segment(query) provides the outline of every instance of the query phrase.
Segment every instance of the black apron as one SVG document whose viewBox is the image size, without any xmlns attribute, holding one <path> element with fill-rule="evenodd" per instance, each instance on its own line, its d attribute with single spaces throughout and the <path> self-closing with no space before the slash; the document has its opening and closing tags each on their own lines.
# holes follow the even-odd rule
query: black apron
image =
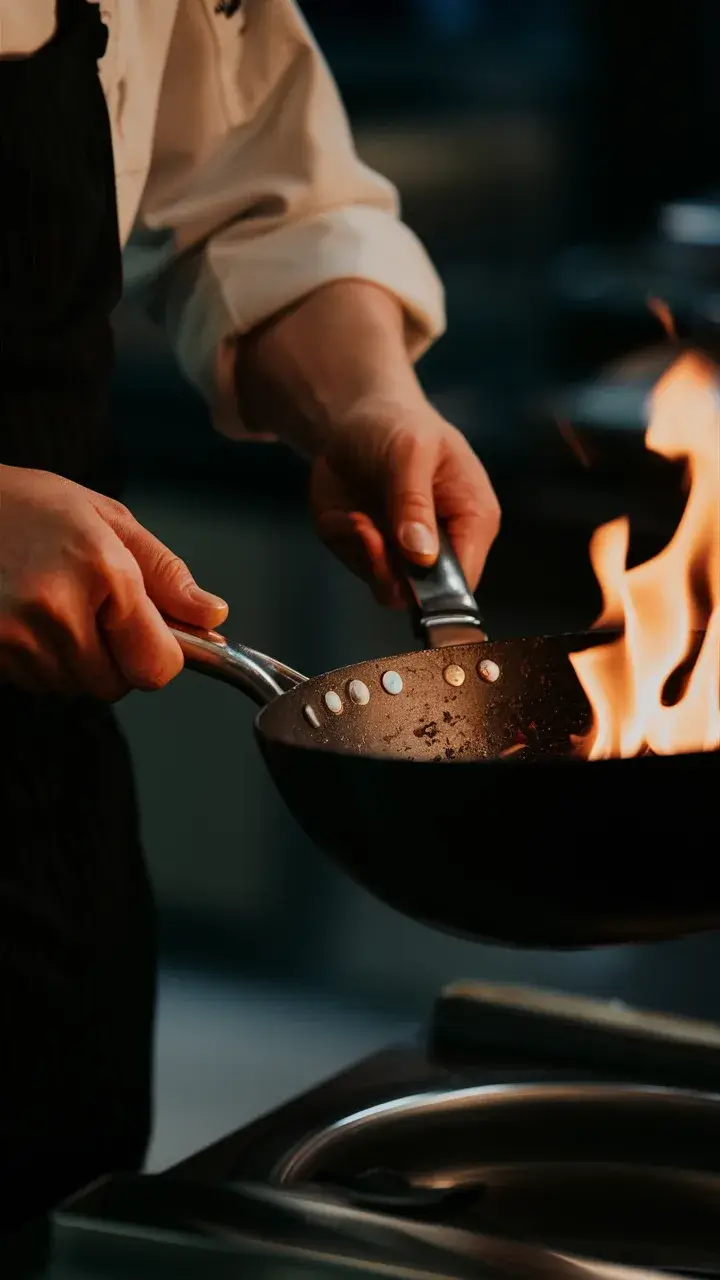
<svg viewBox="0 0 720 1280">
<path fill-rule="evenodd" d="M 155 978 L 154 913 L 139 837 L 136 801 L 128 751 L 110 709 L 94 701 L 28 695 L 6 685 L 0 689 L 0 1230 L 45 1210 L 104 1172 L 137 1168 L 142 1163 L 149 1135 Z M 108 406 L 113 347 L 109 317 L 121 294 L 121 266 L 110 128 L 96 66 L 108 39 L 96 4 L 84 0 L 59 0 L 57 36 L 33 57 L 0 62 L 0 463 L 50 470 L 108 492 Z"/>
</svg>

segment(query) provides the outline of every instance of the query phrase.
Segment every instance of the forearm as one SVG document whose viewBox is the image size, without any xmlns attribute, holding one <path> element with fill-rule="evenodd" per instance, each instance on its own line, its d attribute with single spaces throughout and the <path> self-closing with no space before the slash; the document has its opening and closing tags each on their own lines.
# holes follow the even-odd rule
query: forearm
<svg viewBox="0 0 720 1280">
<path fill-rule="evenodd" d="M 406 413 L 422 403 L 423 394 L 407 351 L 404 312 L 399 302 L 387 291 L 366 281 L 342 280 L 320 288 L 300 302 L 238 340 L 236 371 L 238 402 L 242 419 L 251 431 L 272 431 L 304 456 L 313 456 L 322 450 L 330 433 L 336 433 L 365 417 L 396 418 L 399 409 Z"/>
</svg>

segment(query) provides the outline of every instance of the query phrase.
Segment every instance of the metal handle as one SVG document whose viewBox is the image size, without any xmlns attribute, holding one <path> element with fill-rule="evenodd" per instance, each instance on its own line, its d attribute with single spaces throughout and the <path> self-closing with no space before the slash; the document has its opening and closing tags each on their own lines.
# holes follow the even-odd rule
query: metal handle
<svg viewBox="0 0 720 1280">
<path fill-rule="evenodd" d="M 181 647 L 187 668 L 240 689 L 258 705 L 263 706 L 297 685 L 305 681 L 306 677 L 275 659 L 238 643 L 230 641 L 218 632 L 207 632 L 191 628 L 175 621 L 167 620 L 169 628 Z"/>
<path fill-rule="evenodd" d="M 445 531 L 441 528 L 439 532 L 440 549 L 437 561 L 427 570 L 404 561 L 396 566 L 406 584 L 415 634 L 431 648 L 487 639 L 475 600 Z M 218 632 L 208 632 L 192 628 L 174 620 L 166 619 L 171 632 L 180 644 L 187 668 L 239 688 L 259 706 L 263 706 L 308 678 L 271 657 L 228 639 Z"/>
<path fill-rule="evenodd" d="M 487 639 L 479 609 L 445 530 L 439 527 L 439 553 L 435 564 L 426 569 L 402 560 L 397 566 L 406 584 L 415 635 L 433 648 L 469 640 L 482 641 Z"/>
</svg>

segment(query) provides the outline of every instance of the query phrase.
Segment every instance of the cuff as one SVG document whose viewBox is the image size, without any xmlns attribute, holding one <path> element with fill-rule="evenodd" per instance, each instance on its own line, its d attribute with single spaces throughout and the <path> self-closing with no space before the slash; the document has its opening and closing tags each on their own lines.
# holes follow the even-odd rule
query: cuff
<svg viewBox="0 0 720 1280">
<path fill-rule="evenodd" d="M 387 213 L 365 206 L 352 206 L 250 238 L 245 225 L 239 224 L 214 237 L 205 249 L 202 264 L 176 330 L 177 354 L 184 372 L 207 399 L 217 431 L 235 440 L 248 437 L 238 415 L 234 382 L 235 338 L 327 283 L 342 279 L 364 279 L 393 292 L 405 310 L 408 353 L 415 362 L 446 329 L 443 287 L 420 241 L 406 226 Z"/>
</svg>

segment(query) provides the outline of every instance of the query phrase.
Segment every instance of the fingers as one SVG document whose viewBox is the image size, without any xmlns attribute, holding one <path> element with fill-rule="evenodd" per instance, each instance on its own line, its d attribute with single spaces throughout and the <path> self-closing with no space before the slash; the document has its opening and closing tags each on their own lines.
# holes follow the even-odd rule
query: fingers
<svg viewBox="0 0 720 1280">
<path fill-rule="evenodd" d="M 488 556 L 500 527 L 499 517 L 489 511 L 486 516 L 476 515 L 469 517 L 456 516 L 447 521 L 449 539 L 462 568 L 467 582 L 472 591 L 475 591 L 482 576 Z"/>
<path fill-rule="evenodd" d="M 310 502 L 318 534 L 330 551 L 355 575 L 368 584 L 379 603 L 387 607 L 402 607 L 402 596 L 389 563 L 383 536 L 369 515 L 354 508 L 355 494 L 336 474 L 324 458 L 319 458 L 313 466 L 310 485 Z"/>
<path fill-rule="evenodd" d="M 487 558 L 500 529 L 501 515 L 500 507 L 488 476 L 478 459 L 472 454 L 470 466 L 459 475 L 455 475 L 450 484 L 450 498 L 443 483 L 438 488 L 438 511 L 446 523 L 449 537 L 471 590 L 475 590 L 484 570 Z"/>
<path fill-rule="evenodd" d="M 60 624 L 54 624 L 45 616 L 38 629 L 45 648 L 54 651 L 61 661 L 65 677 L 65 692 L 73 688 L 77 692 L 87 694 L 101 701 L 115 703 L 127 695 L 132 687 L 119 668 L 99 629 L 98 620 L 83 600 L 79 608 L 66 613 Z"/>
<path fill-rule="evenodd" d="M 442 520 L 446 525 L 449 538 L 470 586 L 474 590 L 481 576 L 488 554 L 500 528 L 500 507 L 486 471 L 461 433 L 446 425 L 445 431 L 428 439 L 421 435 L 398 439 L 391 456 L 388 477 L 389 490 L 388 503 L 392 528 L 399 545 L 408 559 L 420 565 L 434 564 L 438 552 L 437 521 Z"/>
<path fill-rule="evenodd" d="M 380 529 L 389 530 L 394 542 L 410 562 L 423 566 L 433 565 L 438 553 L 438 520 L 443 520 L 470 587 L 475 589 L 500 526 L 500 509 L 487 473 L 462 434 L 434 415 L 426 429 L 419 425 L 393 432 L 378 450 L 368 450 L 370 461 L 362 470 L 354 456 L 338 465 L 320 457 L 312 467 L 311 500 L 320 537 L 352 571 L 369 582 L 377 598 L 384 604 L 399 604 L 403 598 Z M 361 486 L 353 481 L 359 473 L 366 475 Z M 361 461 L 363 452 L 355 442 Z"/>
<path fill-rule="evenodd" d="M 500 528 L 500 507 L 489 478 L 479 459 L 461 432 L 445 423 L 442 430 L 428 443 L 422 436 L 396 449 L 391 474 L 395 497 L 391 499 L 405 522 L 414 511 L 416 522 L 427 521 L 428 504 L 437 521 L 442 521 L 471 590 L 475 589 L 481 576 L 488 554 Z M 419 563 L 433 563 L 418 556 L 411 557 Z"/>
<path fill-rule="evenodd" d="M 161 614 L 199 628 L 213 630 L 227 619 L 228 607 L 225 601 L 199 587 L 185 563 L 146 529 L 119 503 L 101 500 L 100 510 L 105 521 L 132 555 L 142 574 L 145 592 Z M 150 615 L 145 609 L 143 625 L 150 626 Z"/>
<path fill-rule="evenodd" d="M 487 473 L 461 433 L 448 426 L 441 435 L 425 438 L 421 435 L 399 438 L 390 456 L 388 471 L 388 504 L 391 526 L 398 544 L 409 561 L 422 565 L 431 565 L 438 556 L 437 520 L 442 520 L 447 528 L 449 538 L 471 588 L 475 589 L 482 574 L 488 554 L 500 528 L 500 508 Z"/>
<path fill-rule="evenodd" d="M 160 689 L 170 682 L 183 668 L 182 651 L 156 606 L 147 593 L 140 567 L 126 548 L 120 544 L 115 550 L 114 572 L 109 576 L 110 592 L 97 614 L 97 626 L 100 637 L 122 679 L 129 687 L 147 691 Z"/>
<path fill-rule="evenodd" d="M 350 571 L 369 585 L 377 601 L 386 608 L 402 608 L 403 597 L 389 562 L 383 537 L 370 518 L 362 512 L 334 509 L 318 514 L 316 521 L 318 532 L 324 543 Z"/>
<path fill-rule="evenodd" d="M 228 610 L 224 602 L 198 588 L 186 566 L 154 537 L 139 526 L 121 505 L 52 475 L 20 473 L 16 483 L 2 494 L 3 601 L 0 610 L 0 679 L 28 688 L 71 696 L 89 694 L 104 701 L 116 701 L 132 688 L 157 689 L 167 684 L 183 667 L 182 653 L 160 611 L 200 629 L 212 629 L 224 620 Z"/>
<path fill-rule="evenodd" d="M 438 457 L 437 442 L 433 437 L 417 437 L 410 433 L 399 435 L 389 453 L 387 479 L 387 503 L 390 528 L 398 546 L 409 560 L 420 565 L 432 565 L 438 553 L 438 539 L 434 488 Z"/>
<path fill-rule="evenodd" d="M 114 703 L 132 688 L 151 690 L 161 688 L 176 676 L 184 664 L 180 648 L 145 590 L 142 573 L 136 561 L 112 531 L 99 520 L 92 532 L 91 550 L 87 549 L 75 572 L 34 579 L 28 596 L 17 602 L 13 619 L 4 618 L 1 637 L 13 647 L 15 662 L 11 664 L 15 678 L 29 688 L 29 677 L 38 688 L 71 696 L 86 694 Z"/>
<path fill-rule="evenodd" d="M 57 575 L 46 581 L 36 581 L 32 598 L 21 603 L 12 619 L 5 615 L 0 629 L 7 659 L 7 669 L 13 671 L 13 681 L 23 687 L 75 697 L 87 694 L 112 703 L 130 691 L 101 639 L 87 592 L 81 582 Z"/>
<path fill-rule="evenodd" d="M 183 655 L 179 645 L 171 633 L 153 602 L 146 596 L 138 599 L 135 609 L 129 616 L 118 614 L 111 603 L 104 608 L 99 619 L 100 632 L 121 675 L 129 687 L 145 691 L 154 691 L 163 688 L 175 678 L 183 668 Z"/>
</svg>

